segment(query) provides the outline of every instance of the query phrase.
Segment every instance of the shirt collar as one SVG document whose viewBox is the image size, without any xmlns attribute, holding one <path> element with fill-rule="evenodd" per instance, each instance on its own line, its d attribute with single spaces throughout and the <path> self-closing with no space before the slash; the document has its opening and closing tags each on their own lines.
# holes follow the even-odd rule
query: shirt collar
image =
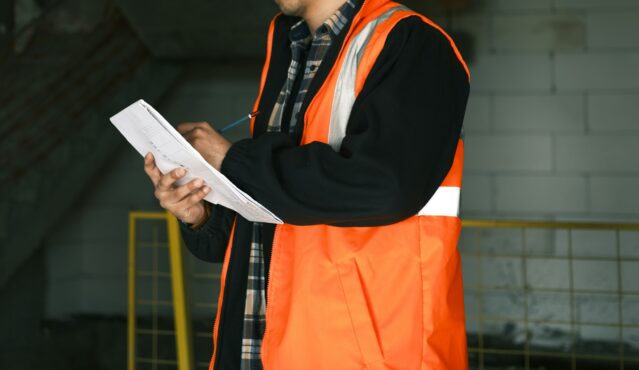
<svg viewBox="0 0 639 370">
<path fill-rule="evenodd" d="M 328 33 L 332 38 L 338 35 L 344 28 L 354 15 L 356 6 L 361 0 L 346 0 L 342 6 L 317 29 L 316 36 L 324 35 Z M 301 20 L 292 26 L 289 33 L 290 42 L 296 43 L 309 44 L 313 37 L 307 24 L 302 18 Z"/>
</svg>

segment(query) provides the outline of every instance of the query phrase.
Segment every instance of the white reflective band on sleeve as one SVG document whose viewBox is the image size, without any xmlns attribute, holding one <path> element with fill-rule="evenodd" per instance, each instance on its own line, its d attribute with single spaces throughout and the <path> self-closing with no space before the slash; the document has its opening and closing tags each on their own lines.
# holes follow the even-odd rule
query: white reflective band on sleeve
<svg viewBox="0 0 639 370">
<path fill-rule="evenodd" d="M 369 22 L 353 39 L 348 46 L 340 72 L 337 80 L 333 98 L 328 138 L 328 143 L 334 150 L 338 151 L 345 136 L 346 128 L 356 96 L 355 95 L 355 86 L 358 67 L 367 45 L 376 27 L 380 24 L 385 21 L 396 11 L 402 9 L 409 9 L 403 6 L 398 6 L 387 11 L 375 19 Z"/>
<path fill-rule="evenodd" d="M 437 190 L 425 206 L 419 211 L 418 215 L 423 216 L 446 216 L 457 217 L 459 214 L 459 206 L 461 189 L 458 187 L 439 187 Z"/>
</svg>

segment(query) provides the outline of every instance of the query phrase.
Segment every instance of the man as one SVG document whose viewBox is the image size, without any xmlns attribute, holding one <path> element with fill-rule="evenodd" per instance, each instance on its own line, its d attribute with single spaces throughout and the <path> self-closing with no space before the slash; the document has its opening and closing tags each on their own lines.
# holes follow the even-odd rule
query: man
<svg viewBox="0 0 639 370">
<path fill-rule="evenodd" d="M 179 187 L 173 183 L 185 174 L 179 169 L 162 176 L 150 154 L 145 160 L 145 170 L 154 183 L 160 204 L 184 222 L 182 233 L 187 247 L 198 257 L 211 262 L 224 262 L 211 369 L 426 369 L 467 369 L 460 259 L 456 249 L 460 228 L 458 213 L 463 151 L 460 135 L 469 87 L 467 69 L 451 39 L 428 19 L 388 0 L 276 0 L 282 11 L 271 23 L 260 91 L 255 107 L 261 114 L 251 121 L 252 138 L 231 144 L 205 123 L 185 123 L 177 128 L 209 163 L 286 222 L 282 225 L 254 224 L 222 206 L 211 206 L 201 201 L 210 189 L 198 179 Z"/>
</svg>

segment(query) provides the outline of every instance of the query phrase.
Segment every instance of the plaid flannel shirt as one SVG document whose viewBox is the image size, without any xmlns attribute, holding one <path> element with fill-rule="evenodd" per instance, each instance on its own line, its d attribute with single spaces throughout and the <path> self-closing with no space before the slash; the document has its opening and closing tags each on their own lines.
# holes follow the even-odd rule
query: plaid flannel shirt
<svg viewBox="0 0 639 370">
<path fill-rule="evenodd" d="M 284 114 L 287 104 L 293 104 L 288 127 L 288 134 L 294 133 L 299 120 L 300 109 L 308 88 L 333 40 L 343 29 L 348 22 L 354 15 L 356 2 L 361 0 L 348 0 L 312 34 L 304 20 L 299 21 L 291 29 L 289 35 L 291 42 L 292 59 L 288 71 L 287 78 L 278 97 L 270 118 L 267 131 L 272 132 L 280 132 L 285 128 L 283 124 Z M 265 315 L 266 305 L 266 281 L 264 259 L 264 247 L 262 241 L 262 224 L 254 222 L 249 264 L 249 270 L 244 317 L 241 370 L 262 370 L 260 355 L 261 345 L 266 323 Z M 296 81 L 299 77 L 299 88 L 295 91 Z M 299 74 L 303 65 L 303 75 Z"/>
</svg>

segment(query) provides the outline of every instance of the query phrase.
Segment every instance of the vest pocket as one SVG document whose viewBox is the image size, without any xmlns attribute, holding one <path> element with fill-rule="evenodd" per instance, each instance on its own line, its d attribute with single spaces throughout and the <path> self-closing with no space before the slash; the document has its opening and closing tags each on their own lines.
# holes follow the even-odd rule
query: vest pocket
<svg viewBox="0 0 639 370">
<path fill-rule="evenodd" d="M 364 360 L 367 365 L 372 364 L 378 364 L 384 362 L 379 333 L 374 324 L 373 318 L 366 290 L 362 282 L 362 278 L 355 258 L 339 263 L 337 268 L 346 303 L 355 335 Z"/>
</svg>

